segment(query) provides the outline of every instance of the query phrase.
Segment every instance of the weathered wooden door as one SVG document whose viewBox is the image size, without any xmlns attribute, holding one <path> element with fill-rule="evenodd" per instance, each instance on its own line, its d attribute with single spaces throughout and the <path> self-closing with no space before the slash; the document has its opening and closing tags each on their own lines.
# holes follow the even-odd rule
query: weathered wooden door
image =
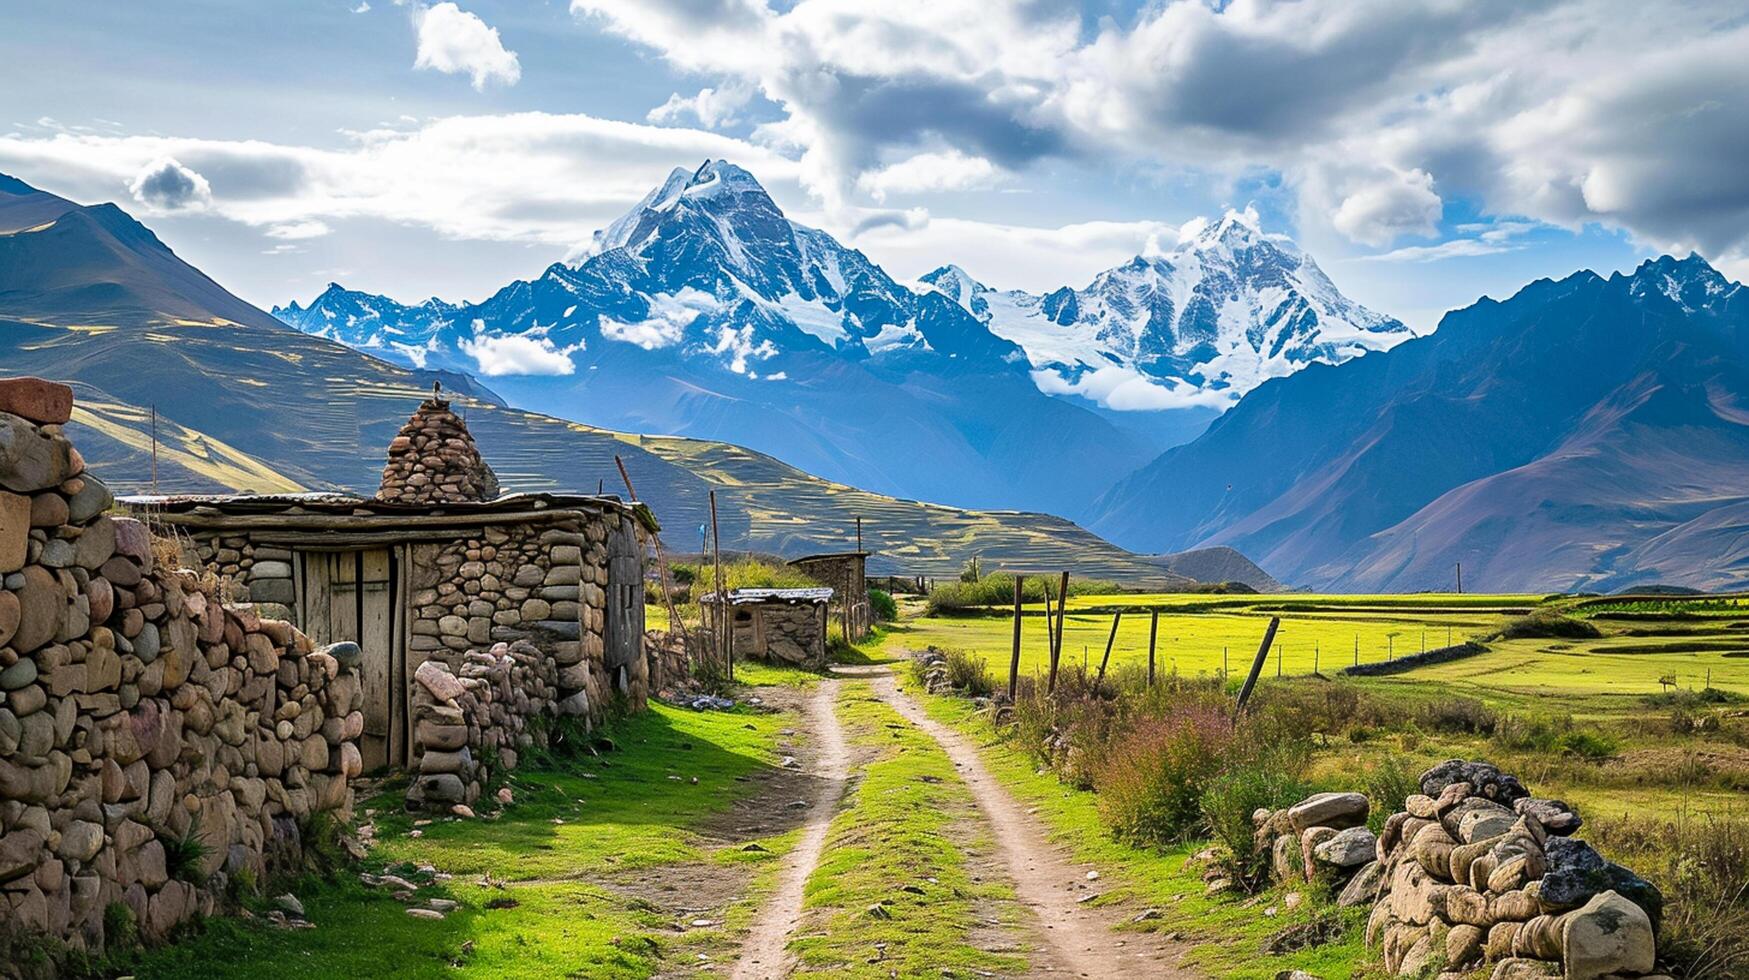
<svg viewBox="0 0 1749 980">
<path fill-rule="evenodd" d="M 623 691 L 627 684 L 627 670 L 643 652 L 644 610 L 643 565 L 637 549 L 636 537 L 629 520 L 622 518 L 621 527 L 608 536 L 608 576 L 604 664 L 611 682 Z"/>
<path fill-rule="evenodd" d="M 360 680 L 364 698 L 364 730 L 359 746 L 365 770 L 406 763 L 405 729 L 404 656 L 396 642 L 397 565 L 389 548 L 360 551 L 305 553 L 304 558 L 304 587 L 302 603 L 306 631 L 318 644 L 352 640 L 359 644 L 363 655 Z"/>
</svg>

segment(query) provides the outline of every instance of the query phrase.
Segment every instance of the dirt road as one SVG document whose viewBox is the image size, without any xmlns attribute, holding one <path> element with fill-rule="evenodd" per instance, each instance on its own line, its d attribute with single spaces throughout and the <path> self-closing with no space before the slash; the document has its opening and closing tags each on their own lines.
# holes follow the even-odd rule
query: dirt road
<svg viewBox="0 0 1749 980">
<path fill-rule="evenodd" d="M 821 858 L 829 827 L 850 776 L 850 755 L 834 707 L 838 681 L 827 681 L 817 684 L 805 704 L 803 726 L 808 735 L 806 767 L 819 791 L 810 805 L 798 842 L 785 858 L 776 889 L 756 919 L 755 925 L 746 939 L 732 976 L 736 980 L 767 980 L 787 976 L 790 966 L 785 944 L 801 918 L 805 882 Z"/>
<path fill-rule="evenodd" d="M 1021 902 L 1034 917 L 1029 932 L 1036 938 L 1032 974 L 1096 977 L 1147 976 L 1157 978 L 1193 978 L 1200 974 L 1178 965 L 1183 949 L 1150 932 L 1115 932 L 1114 911 L 1080 901 L 1089 894 L 1086 866 L 1073 865 L 1046 837 L 1042 828 L 985 769 L 975 746 L 953 728 L 930 719 L 913 699 L 900 690 L 892 673 L 884 671 L 870 676 L 875 692 L 907 720 L 938 742 L 953 762 L 991 827 L 1001 862 Z"/>
</svg>

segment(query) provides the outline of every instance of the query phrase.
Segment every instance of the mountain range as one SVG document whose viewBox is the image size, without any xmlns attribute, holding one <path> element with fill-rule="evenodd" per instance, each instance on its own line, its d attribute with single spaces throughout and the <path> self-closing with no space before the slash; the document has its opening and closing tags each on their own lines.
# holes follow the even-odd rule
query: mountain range
<svg viewBox="0 0 1749 980">
<path fill-rule="evenodd" d="M 294 302 L 272 312 L 295 327 L 402 363 L 482 374 L 512 402 L 610 428 L 681 434 L 743 444 L 830 479 L 892 494 L 966 506 L 1027 507 L 1076 517 L 1110 483 L 1202 429 L 1221 407 L 1265 378 L 1383 348 L 1409 335 L 1404 326 L 1348 301 L 1288 238 L 1262 233 L 1253 212 L 1232 212 L 1193 231 L 1176 249 L 1102 273 L 1087 288 L 1034 295 L 989 290 L 952 266 L 935 271 L 912 289 L 830 235 L 788 219 L 750 173 L 725 161 L 708 161 L 696 170 L 677 169 L 622 217 L 595 235 L 580 262 L 551 264 L 538 278 L 511 283 L 478 305 L 433 299 L 412 306 L 332 284 L 306 306 Z"/>
<path fill-rule="evenodd" d="M 435 380 L 445 385 L 506 489 L 593 492 L 620 486 L 615 457 L 622 457 L 641 496 L 681 543 L 709 518 L 708 493 L 717 491 L 724 548 L 793 555 L 848 547 L 860 516 L 875 572 L 951 576 L 974 554 L 989 567 L 1076 568 L 1086 574 L 1163 586 L 1187 583 L 1153 560 L 1121 550 L 1062 518 L 1040 513 L 970 510 L 892 498 L 815 477 L 759 452 L 708 440 L 617 432 L 508 407 L 502 398 L 464 373 L 407 369 L 286 325 L 233 295 L 175 254 L 147 228 L 113 204 L 83 206 L 0 175 L 0 370 L 70 382 L 78 395 L 70 434 L 93 469 L 120 491 L 202 492 L 336 490 L 375 492 L 387 444 Z"/>
<path fill-rule="evenodd" d="M 1531 283 L 1506 301 L 1487 299 L 1446 315 L 1432 335 L 1338 365 L 1319 365 L 1261 384 L 1194 441 L 1168 451 L 1103 495 L 1092 528 L 1130 547 L 1175 551 L 1193 546 L 1230 545 L 1295 585 L 1358 591 L 1451 589 L 1461 562 L 1464 586 L 1486 591 L 1611 590 L 1657 583 L 1715 589 L 1749 587 L 1749 292 L 1693 255 L 1648 260 L 1630 274 L 1583 273 Z"/>
</svg>

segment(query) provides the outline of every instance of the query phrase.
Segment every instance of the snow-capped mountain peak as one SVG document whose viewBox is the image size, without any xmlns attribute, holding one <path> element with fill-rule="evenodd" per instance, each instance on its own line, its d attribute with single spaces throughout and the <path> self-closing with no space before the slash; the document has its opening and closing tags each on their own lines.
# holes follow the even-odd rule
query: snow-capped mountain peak
<svg viewBox="0 0 1749 980">
<path fill-rule="evenodd" d="M 1288 374 L 1313 361 L 1336 363 L 1369 351 L 1387 348 L 1411 335 L 1400 322 L 1373 312 L 1345 298 L 1311 258 L 1287 236 L 1265 231 L 1256 210 L 1248 208 L 1185 223 L 1177 245 L 1163 254 L 1141 255 L 1098 275 L 1082 290 L 1063 288 L 1043 295 L 990 290 L 956 266 L 945 266 L 921 278 L 923 286 L 943 294 L 1026 351 L 1038 385 L 1045 391 L 1083 396 L 1115 409 L 1164 408 L 1192 404 L 1224 406 L 1268 378 Z"/>
</svg>

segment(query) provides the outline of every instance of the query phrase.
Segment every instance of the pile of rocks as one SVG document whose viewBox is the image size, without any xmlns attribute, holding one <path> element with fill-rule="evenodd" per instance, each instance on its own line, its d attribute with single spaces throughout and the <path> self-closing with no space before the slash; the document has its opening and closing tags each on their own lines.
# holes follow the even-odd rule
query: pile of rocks
<svg viewBox="0 0 1749 980">
<path fill-rule="evenodd" d="M 1271 872 L 1277 881 L 1303 880 L 1328 884 L 1339 894 L 1338 903 L 1347 907 L 1372 901 L 1380 877 L 1375 858 L 1377 848 L 1375 835 L 1366 827 L 1371 804 L 1362 793 L 1319 793 L 1284 809 L 1260 809 L 1252 814 L 1258 851 L 1269 855 Z"/>
<path fill-rule="evenodd" d="M 182 919 L 212 912 L 231 875 L 247 869 L 257 875 L 301 857 L 301 827 L 318 811 L 350 812 L 349 779 L 361 769 L 362 694 L 356 673 L 283 621 L 261 617 L 252 606 L 225 606 L 212 583 L 186 571 L 156 567 L 149 530 L 139 522 L 107 515 L 113 498 L 61 432 L 73 405 L 70 389 L 34 379 L 0 380 L 0 924 L 56 937 L 77 948 L 101 949 L 106 940 L 106 908 L 123 902 L 147 938 L 161 937 Z M 199 852 L 198 862 L 171 859 Z"/>
<path fill-rule="evenodd" d="M 1452 760 L 1429 769 L 1420 779 L 1420 791 L 1387 820 L 1376 844 L 1380 894 L 1367 925 L 1367 945 L 1381 949 L 1387 970 L 1401 976 L 1418 975 L 1435 963 L 1447 971 L 1464 971 L 1492 962 L 1496 979 L 1560 975 L 1572 980 L 1650 975 L 1656 966 L 1655 931 L 1663 906 L 1657 889 L 1571 836 L 1582 825 L 1578 814 L 1560 801 L 1534 798 L 1515 778 L 1486 763 Z"/>
<path fill-rule="evenodd" d="M 489 500 L 498 497 L 499 485 L 494 473 L 482 458 L 463 420 L 451 410 L 449 401 L 435 396 L 423 402 L 389 445 L 388 460 L 384 468 L 378 498 L 389 502 L 419 504 Z"/>
<path fill-rule="evenodd" d="M 470 651 L 460 656 L 454 666 L 442 660 L 427 660 L 416 669 L 413 697 L 414 741 L 417 774 L 406 794 L 409 808 L 471 808 L 495 773 L 515 769 L 521 751 L 536 744 L 542 733 L 530 723 L 535 716 L 557 714 L 556 672 L 550 659 L 530 643 L 521 640 L 513 644 L 499 643 L 486 652 Z"/>
</svg>

